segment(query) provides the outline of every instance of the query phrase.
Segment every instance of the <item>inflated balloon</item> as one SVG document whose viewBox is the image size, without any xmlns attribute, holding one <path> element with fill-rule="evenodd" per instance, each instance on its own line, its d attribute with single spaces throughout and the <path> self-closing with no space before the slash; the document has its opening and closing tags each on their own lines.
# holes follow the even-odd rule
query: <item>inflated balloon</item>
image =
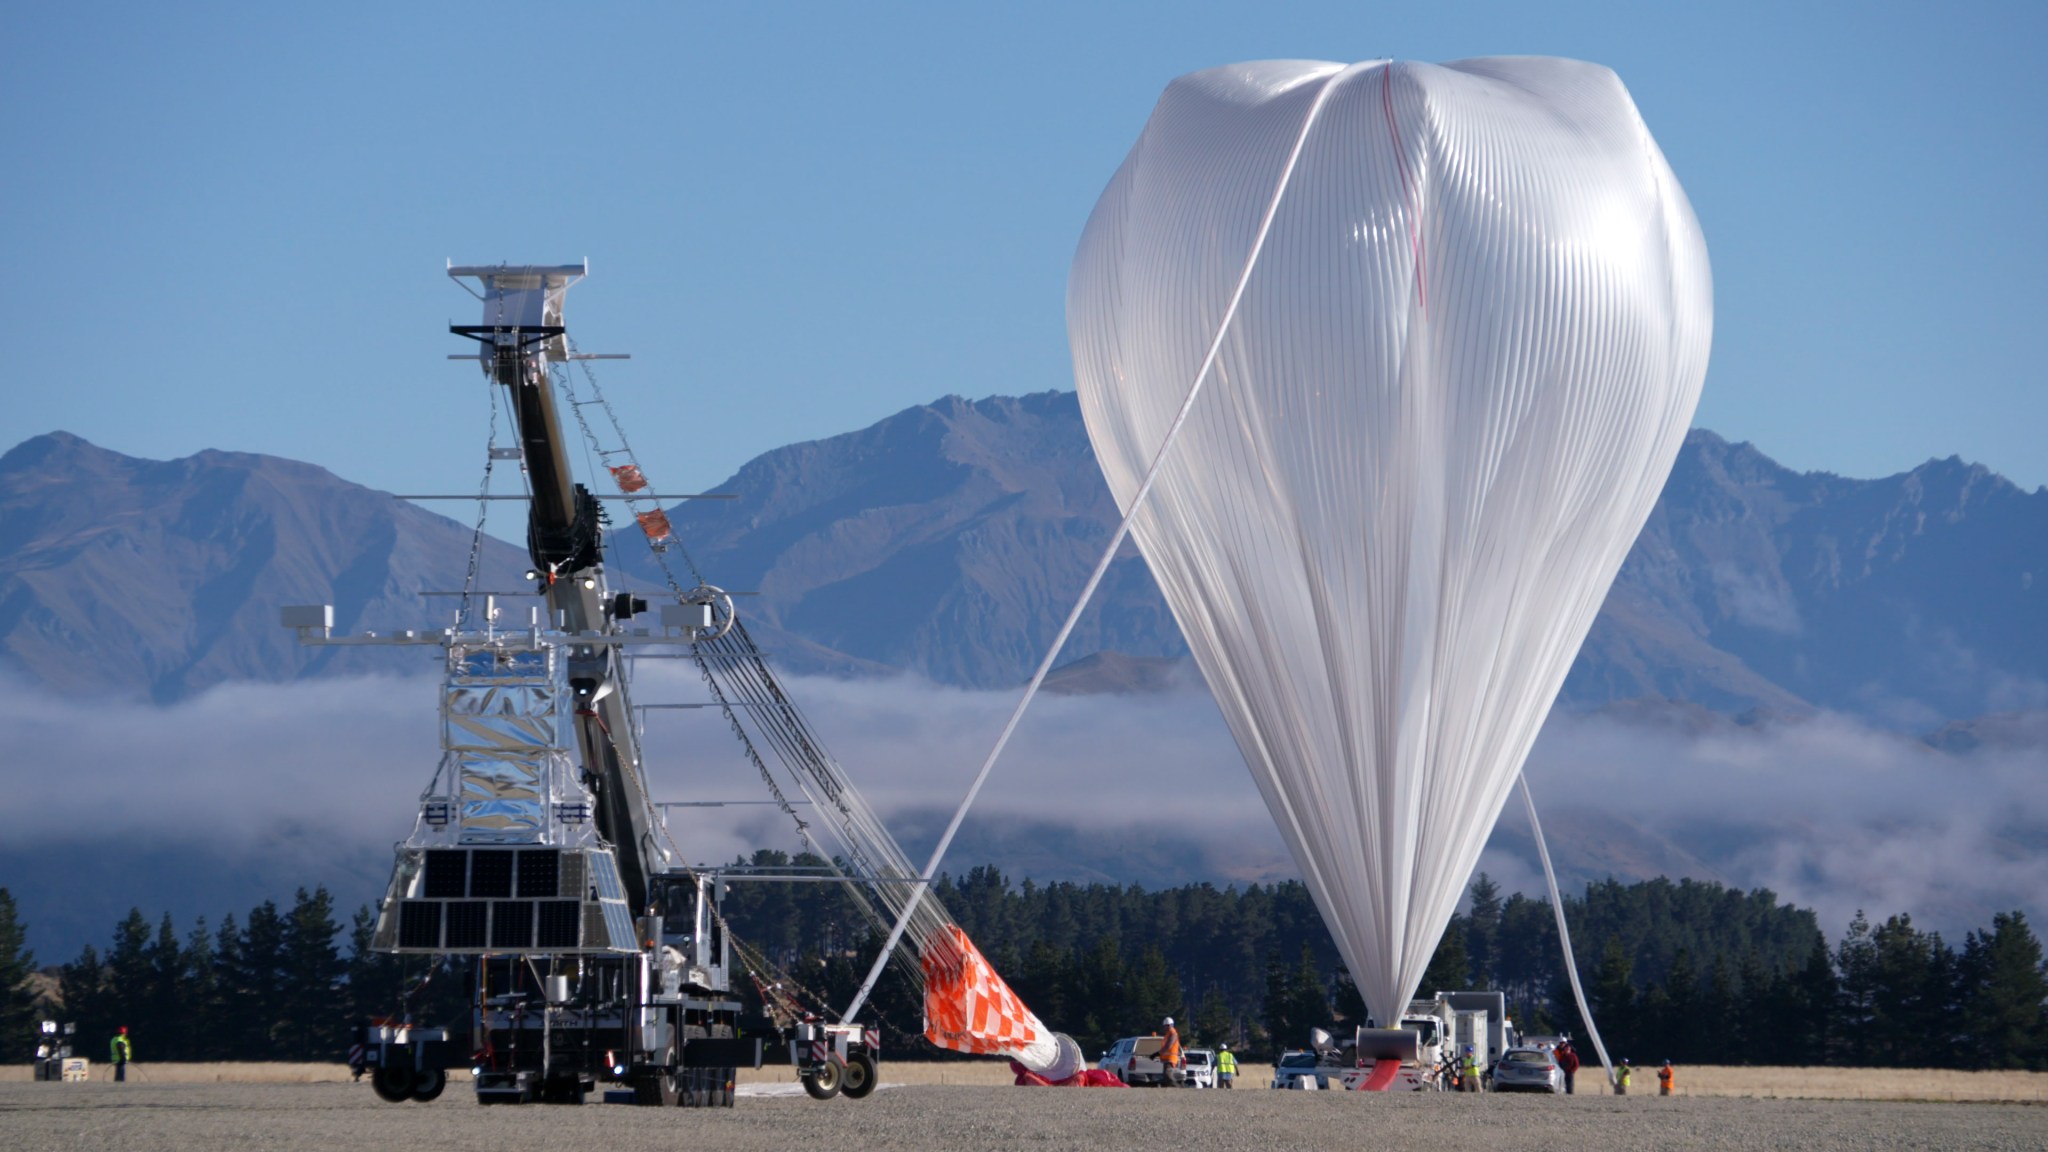
<svg viewBox="0 0 2048 1152">
<path fill-rule="evenodd" d="M 1092 214 L 1072 267 L 1067 311 L 1083 413 L 1107 481 L 1126 512 L 1198 377 L 1203 383 L 1132 530 L 1374 1016 L 1391 1024 L 1412 994 L 1573 659 L 1674 461 L 1704 380 L 1711 330 L 1711 283 L 1704 243 L 1688 202 L 1621 83 L 1607 68 L 1552 58 L 1495 58 L 1443 64 L 1264 61 L 1193 73 L 1172 83 Z"/>
</svg>

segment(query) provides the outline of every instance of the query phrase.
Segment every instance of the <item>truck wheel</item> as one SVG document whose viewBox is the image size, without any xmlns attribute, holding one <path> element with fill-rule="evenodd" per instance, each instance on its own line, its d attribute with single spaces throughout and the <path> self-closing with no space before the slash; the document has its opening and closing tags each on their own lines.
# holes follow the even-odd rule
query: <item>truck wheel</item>
<svg viewBox="0 0 2048 1152">
<path fill-rule="evenodd" d="M 877 1063 L 872 1053 L 857 1051 L 849 1054 L 844 1070 L 842 1094 L 848 1098 L 855 1099 L 864 1098 L 873 1092 L 878 1082 Z"/>
<path fill-rule="evenodd" d="M 828 1100 L 840 1094 L 844 1080 L 845 1067 L 836 1056 L 830 1056 L 824 1063 L 816 1065 L 801 1077 L 806 1092 L 813 1098 L 819 1100 Z"/>
<path fill-rule="evenodd" d="M 641 1073 L 633 1082 L 634 1102 L 636 1106 L 671 1107 L 678 1103 L 678 1089 L 675 1073 L 658 1068 Z"/>
<path fill-rule="evenodd" d="M 372 1072 L 371 1080 L 373 1090 L 380 1099 L 392 1103 L 402 1103 L 412 1098 L 413 1075 L 409 1069 L 379 1067 Z"/>
<path fill-rule="evenodd" d="M 446 1071 L 441 1069 L 419 1071 L 413 1075 L 410 1086 L 410 1095 L 413 1100 L 424 1103 L 433 1101 L 443 1093 L 448 1080 Z"/>
</svg>

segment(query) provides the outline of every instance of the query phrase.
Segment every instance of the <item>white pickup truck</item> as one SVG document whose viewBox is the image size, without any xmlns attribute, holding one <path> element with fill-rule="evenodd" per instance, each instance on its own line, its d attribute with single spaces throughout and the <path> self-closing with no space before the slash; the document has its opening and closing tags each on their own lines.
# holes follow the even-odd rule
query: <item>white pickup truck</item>
<svg viewBox="0 0 2048 1152">
<path fill-rule="evenodd" d="M 1098 1068 L 1114 1073 L 1127 1084 L 1133 1086 L 1179 1086 L 1184 1076 L 1179 1068 L 1167 1069 L 1157 1057 L 1166 1040 L 1162 1035 L 1121 1038 L 1098 1062 Z"/>
</svg>

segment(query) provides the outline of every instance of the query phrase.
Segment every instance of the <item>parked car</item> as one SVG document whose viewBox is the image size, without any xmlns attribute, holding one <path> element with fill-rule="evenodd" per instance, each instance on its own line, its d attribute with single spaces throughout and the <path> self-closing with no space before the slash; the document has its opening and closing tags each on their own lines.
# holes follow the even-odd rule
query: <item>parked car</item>
<svg viewBox="0 0 2048 1152">
<path fill-rule="evenodd" d="M 1342 1075 L 1343 1068 L 1319 1059 L 1317 1052 L 1307 1050 L 1296 1050 L 1283 1053 L 1276 1065 L 1270 1089 L 1329 1089 L 1331 1075 Z"/>
<path fill-rule="evenodd" d="M 1497 1092 L 1520 1091 L 1545 1091 L 1555 1094 L 1563 1093 L 1563 1074 L 1551 1051 L 1533 1047 L 1515 1047 L 1504 1054 L 1492 1070 L 1492 1089 Z"/>
<path fill-rule="evenodd" d="M 1163 1036 L 1153 1035 L 1119 1039 L 1098 1063 L 1098 1068 L 1114 1073 L 1127 1084 L 1133 1086 L 1154 1086 L 1177 1083 L 1181 1074 L 1178 1069 L 1167 1070 L 1157 1056 L 1165 1042 Z"/>
<path fill-rule="evenodd" d="M 1216 1072 L 1216 1055 L 1214 1050 L 1206 1048 L 1184 1049 L 1183 1060 L 1184 1086 L 1196 1088 L 1213 1088 L 1217 1087 Z"/>
</svg>

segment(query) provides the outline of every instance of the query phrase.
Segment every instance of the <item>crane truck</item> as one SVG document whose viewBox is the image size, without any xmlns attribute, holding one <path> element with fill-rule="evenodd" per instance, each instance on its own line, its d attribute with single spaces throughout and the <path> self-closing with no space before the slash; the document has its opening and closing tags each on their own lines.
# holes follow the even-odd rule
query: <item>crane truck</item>
<svg viewBox="0 0 2048 1152">
<path fill-rule="evenodd" d="M 475 342 L 474 357 L 510 408 L 519 441 L 490 455 L 520 461 L 530 496 L 527 539 L 534 597 L 525 627 L 505 627 L 494 595 L 478 620 L 465 608 L 452 629 L 336 636 L 332 605 L 286 607 L 282 619 L 307 644 L 423 644 L 446 649 L 441 704 L 443 754 L 379 907 L 372 946 L 382 952 L 465 961 L 474 981 L 467 1027 L 433 1027 L 402 1017 L 360 1027 L 355 1038 L 377 1094 L 392 1102 L 432 1100 L 444 1090 L 449 1068 L 470 1067 L 479 1103 L 582 1103 L 592 1091 L 650 1106 L 732 1106 L 737 1068 L 792 1061 L 813 1096 L 864 1096 L 875 1086 L 880 1033 L 856 1023 L 746 1015 L 733 990 L 733 946 L 719 910 L 727 879 L 678 862 L 649 793 L 628 683 L 626 653 L 642 645 L 692 645 L 729 627 L 731 598 L 706 584 L 649 613 L 645 599 L 610 587 L 602 561 L 605 517 L 600 499 L 573 477 L 550 368 L 576 358 L 563 323 L 563 298 L 585 266 L 451 266 L 448 273 L 483 302 L 483 321 L 449 330 Z"/>
</svg>

